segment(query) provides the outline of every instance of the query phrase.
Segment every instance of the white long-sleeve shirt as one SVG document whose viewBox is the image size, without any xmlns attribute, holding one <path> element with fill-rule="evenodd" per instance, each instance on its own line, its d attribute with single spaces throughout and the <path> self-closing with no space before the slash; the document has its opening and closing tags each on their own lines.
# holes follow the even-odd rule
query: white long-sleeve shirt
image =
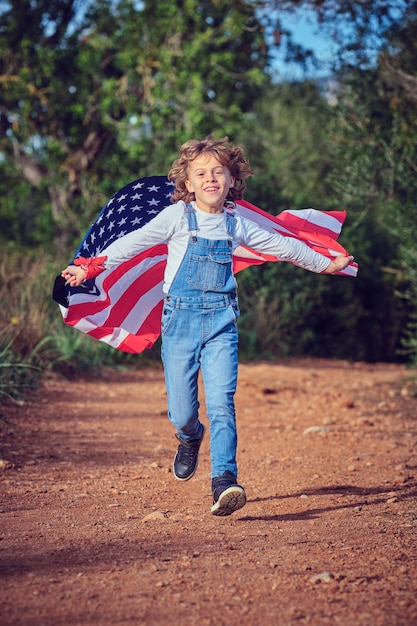
<svg viewBox="0 0 417 626">
<path fill-rule="evenodd" d="M 136 255 L 152 246 L 165 242 L 168 247 L 167 262 L 164 277 L 164 293 L 168 293 L 170 286 L 184 256 L 190 237 L 188 221 L 183 200 L 165 208 L 149 222 L 139 229 L 131 232 L 108 246 L 99 254 L 107 256 L 104 266 L 107 270 Z M 282 261 L 289 261 L 307 270 L 317 273 L 323 272 L 329 265 L 330 259 L 314 251 L 301 241 L 262 229 L 255 223 L 241 216 L 237 207 L 234 213 L 236 220 L 236 227 L 233 239 L 233 250 L 242 245 L 262 253 L 276 257 Z M 198 227 L 198 236 L 208 239 L 227 239 L 226 213 L 209 213 L 201 210 L 192 202 L 196 211 Z"/>
</svg>

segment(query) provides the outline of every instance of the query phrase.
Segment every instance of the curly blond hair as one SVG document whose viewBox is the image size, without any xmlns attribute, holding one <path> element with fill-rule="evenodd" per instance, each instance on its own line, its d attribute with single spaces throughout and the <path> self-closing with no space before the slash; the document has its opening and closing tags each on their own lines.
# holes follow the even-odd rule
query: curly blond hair
<svg viewBox="0 0 417 626">
<path fill-rule="evenodd" d="M 246 186 L 245 179 L 253 174 L 251 167 L 242 147 L 236 146 L 229 142 L 229 138 L 216 139 L 211 134 L 204 139 L 193 139 L 188 141 L 181 146 L 179 152 L 179 158 L 174 161 L 168 174 L 168 179 L 175 184 L 175 189 L 171 196 L 171 201 L 176 202 L 182 200 L 186 203 L 190 202 L 195 199 L 195 194 L 188 191 L 185 182 L 188 178 L 188 164 L 203 154 L 213 155 L 223 166 L 228 167 L 232 176 L 235 178 L 235 185 L 229 191 L 227 200 L 234 202 L 236 200 L 243 198 L 244 191 Z"/>
</svg>

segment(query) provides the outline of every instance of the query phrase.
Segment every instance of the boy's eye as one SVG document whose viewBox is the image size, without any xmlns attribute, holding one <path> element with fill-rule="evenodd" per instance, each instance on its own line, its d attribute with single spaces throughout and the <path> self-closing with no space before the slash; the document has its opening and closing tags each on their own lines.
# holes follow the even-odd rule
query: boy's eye
<svg viewBox="0 0 417 626">
<path fill-rule="evenodd" d="M 223 174 L 223 170 L 216 170 L 218 171 L 214 171 L 214 175 L 217 176 L 222 176 Z M 202 177 L 206 175 L 205 172 L 197 172 L 196 175 L 198 177 Z"/>
</svg>

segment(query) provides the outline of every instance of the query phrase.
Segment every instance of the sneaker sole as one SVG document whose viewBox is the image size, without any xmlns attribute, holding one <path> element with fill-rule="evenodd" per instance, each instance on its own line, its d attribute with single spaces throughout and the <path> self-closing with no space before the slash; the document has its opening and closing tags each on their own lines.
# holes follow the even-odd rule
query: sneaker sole
<svg viewBox="0 0 417 626">
<path fill-rule="evenodd" d="M 174 457 L 174 460 L 172 464 L 172 471 L 174 476 L 176 480 L 183 482 L 184 482 L 191 479 L 195 474 L 197 470 L 198 466 L 198 457 L 197 455 L 197 460 L 193 472 L 188 476 L 184 478 L 177 475 L 175 471 L 175 461 L 176 457 Z M 205 433 L 205 427 L 202 423 L 203 431 L 200 440 L 200 448 L 204 437 Z"/>
<path fill-rule="evenodd" d="M 244 489 L 237 485 L 228 488 L 221 493 L 217 502 L 212 506 L 211 511 L 212 514 L 218 516 L 227 516 L 240 509 L 246 504 L 246 495 Z"/>
</svg>

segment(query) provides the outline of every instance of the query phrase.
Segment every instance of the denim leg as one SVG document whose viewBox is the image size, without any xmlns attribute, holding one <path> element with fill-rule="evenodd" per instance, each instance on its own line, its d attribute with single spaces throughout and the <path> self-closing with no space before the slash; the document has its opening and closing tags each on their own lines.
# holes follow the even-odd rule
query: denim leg
<svg viewBox="0 0 417 626">
<path fill-rule="evenodd" d="M 166 315 L 173 318 L 163 323 L 163 328 L 161 354 L 164 367 L 164 371 L 168 403 L 168 416 L 180 437 L 185 440 L 198 436 L 200 431 L 198 392 L 198 375 L 200 367 L 199 359 L 201 330 L 192 326 L 202 318 L 194 312 L 186 310 L 177 310 L 173 311 L 167 311 Z"/>
<path fill-rule="evenodd" d="M 213 323 L 211 336 L 205 342 L 201 355 L 201 362 L 204 385 L 207 413 L 210 424 L 211 477 L 218 476 L 229 470 L 237 477 L 237 465 L 236 460 L 237 438 L 235 413 L 234 396 L 236 390 L 238 365 L 238 335 L 233 311 L 229 308 L 215 311 L 212 319 Z"/>
</svg>

